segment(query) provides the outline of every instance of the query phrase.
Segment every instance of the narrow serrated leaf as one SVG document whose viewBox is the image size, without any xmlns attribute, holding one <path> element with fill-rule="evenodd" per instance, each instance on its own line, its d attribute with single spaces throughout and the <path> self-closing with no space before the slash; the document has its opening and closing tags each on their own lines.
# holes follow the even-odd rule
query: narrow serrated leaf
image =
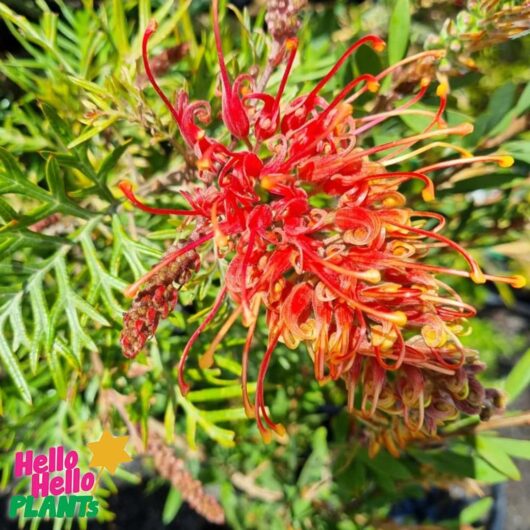
<svg viewBox="0 0 530 530">
<path fill-rule="evenodd" d="M 0 358 L 8 374 L 9 374 L 13 381 L 17 390 L 26 403 L 31 404 L 32 400 L 29 386 L 24 376 L 17 360 L 13 353 L 10 349 L 1 329 L 0 332 Z"/>
</svg>

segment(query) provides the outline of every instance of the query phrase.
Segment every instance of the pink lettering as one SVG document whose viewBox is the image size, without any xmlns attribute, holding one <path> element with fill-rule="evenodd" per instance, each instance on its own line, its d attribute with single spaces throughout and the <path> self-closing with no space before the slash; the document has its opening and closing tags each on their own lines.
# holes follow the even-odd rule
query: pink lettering
<svg viewBox="0 0 530 530">
<path fill-rule="evenodd" d="M 78 462 L 78 455 L 76 451 L 71 451 L 67 453 L 65 460 L 65 465 L 66 469 L 73 469 L 77 466 Z"/>
<path fill-rule="evenodd" d="M 64 481 L 63 477 L 57 476 L 56 476 L 51 479 L 50 484 L 50 491 L 51 495 L 62 495 L 64 492 Z"/>
<path fill-rule="evenodd" d="M 86 492 L 88 492 L 92 490 L 94 486 L 95 482 L 95 477 L 94 473 L 90 472 L 88 472 L 83 475 L 81 479 L 81 489 Z"/>
<path fill-rule="evenodd" d="M 25 475 L 29 477 L 32 473 L 33 461 L 33 451 L 29 450 L 24 452 L 17 452 L 15 455 L 14 477 L 20 477 Z"/>
<path fill-rule="evenodd" d="M 34 458 L 33 467 L 33 472 L 36 473 L 43 473 L 48 471 L 47 462 L 47 457 L 44 455 L 39 455 Z"/>
<path fill-rule="evenodd" d="M 43 473 L 41 474 L 34 474 L 32 477 L 32 483 L 31 492 L 33 497 L 44 497 L 49 495 L 49 481 L 50 477 L 48 473 Z"/>
</svg>

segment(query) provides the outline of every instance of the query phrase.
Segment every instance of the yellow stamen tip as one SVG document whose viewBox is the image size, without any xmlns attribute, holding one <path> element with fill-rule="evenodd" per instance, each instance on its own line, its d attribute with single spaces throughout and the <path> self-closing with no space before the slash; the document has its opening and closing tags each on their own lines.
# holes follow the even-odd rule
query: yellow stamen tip
<svg viewBox="0 0 530 530">
<path fill-rule="evenodd" d="M 199 159 L 196 163 L 197 169 L 200 170 L 206 170 L 210 168 L 211 166 L 211 164 L 209 160 L 205 159 Z"/>
<path fill-rule="evenodd" d="M 406 314 L 404 312 L 400 311 L 396 311 L 396 312 L 390 314 L 388 319 L 399 327 L 404 327 L 407 323 L 408 319 Z"/>
<path fill-rule="evenodd" d="M 247 417 L 247 418 L 251 419 L 255 418 L 255 413 L 254 408 L 249 404 L 251 403 L 245 403 L 244 406 L 245 413 Z"/>
<path fill-rule="evenodd" d="M 380 53 L 380 52 L 384 51 L 386 47 L 386 43 L 383 41 L 377 41 L 379 42 L 375 43 L 373 48 L 375 51 Z"/>
<path fill-rule="evenodd" d="M 428 188 L 424 188 L 422 191 L 422 199 L 423 197 L 424 201 L 429 202 L 433 201 L 435 199 L 435 195 L 433 190 Z"/>
<path fill-rule="evenodd" d="M 507 168 L 511 167 L 514 163 L 514 158 L 508 155 L 504 155 L 499 157 L 498 162 L 499 166 L 503 168 Z"/>
<path fill-rule="evenodd" d="M 375 284 L 380 282 L 381 280 L 381 275 L 379 271 L 375 269 L 369 269 L 362 273 L 362 275 L 363 279 L 368 282 L 371 283 Z"/>
<path fill-rule="evenodd" d="M 431 80 L 431 79 L 427 77 L 423 77 L 420 82 L 420 86 L 422 87 L 426 87 L 430 84 Z"/>
<path fill-rule="evenodd" d="M 367 88 L 370 92 L 374 93 L 378 91 L 380 87 L 380 84 L 376 81 L 371 81 L 367 83 Z"/>
<path fill-rule="evenodd" d="M 281 438 L 285 437 L 287 433 L 285 427 L 281 424 L 277 424 L 275 428 L 275 431 L 277 435 Z"/>
<path fill-rule="evenodd" d="M 207 353 L 199 357 L 199 365 L 201 369 L 206 369 L 210 368 L 213 364 L 214 360 L 213 355 Z"/>
<path fill-rule="evenodd" d="M 527 284 L 526 278 L 525 278 L 521 275 L 513 275 L 511 283 L 512 287 L 517 288 L 522 288 L 526 286 Z"/>
<path fill-rule="evenodd" d="M 473 282 L 478 284 L 482 284 L 486 282 L 486 279 L 482 271 L 479 271 L 475 272 L 471 272 L 470 277 Z"/>
<path fill-rule="evenodd" d="M 290 51 L 295 48 L 296 48 L 298 44 L 298 40 L 295 38 L 288 38 L 285 43 L 285 46 L 286 50 Z"/>
<path fill-rule="evenodd" d="M 448 93 L 449 87 L 447 83 L 442 83 L 437 87 L 436 94 L 437 96 L 441 98 L 446 97 Z"/>
<path fill-rule="evenodd" d="M 272 435 L 270 431 L 266 430 L 261 430 L 260 432 L 262 439 L 265 444 L 270 444 L 272 440 Z"/>
<path fill-rule="evenodd" d="M 268 191 L 272 189 L 276 184 L 276 180 L 278 180 L 272 175 L 264 175 L 261 179 L 260 183 L 262 188 Z"/>
</svg>

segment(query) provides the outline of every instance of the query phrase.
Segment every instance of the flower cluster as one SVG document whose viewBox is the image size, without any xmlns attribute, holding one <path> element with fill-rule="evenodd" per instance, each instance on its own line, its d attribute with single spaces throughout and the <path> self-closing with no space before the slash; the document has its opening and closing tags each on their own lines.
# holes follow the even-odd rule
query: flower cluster
<svg viewBox="0 0 530 530">
<path fill-rule="evenodd" d="M 150 69 L 147 46 L 155 25 L 148 26 L 143 43 L 143 57 L 147 76 L 175 119 L 186 144 L 195 157 L 201 186 L 183 193 L 190 210 L 168 210 L 145 206 L 135 197 L 128 182 L 121 185 L 123 193 L 138 206 L 152 213 L 192 216 L 201 228 L 199 237 L 179 249 L 169 252 L 162 262 L 127 291 L 133 295 L 166 265 L 203 245 L 213 248 L 216 257 L 230 262 L 214 305 L 186 346 L 179 361 L 179 382 L 184 393 L 188 388 L 184 378 L 184 365 L 194 342 L 228 298 L 235 308 L 200 361 L 203 367 L 211 366 L 215 349 L 238 317 L 249 328 L 243 356 L 242 390 L 247 415 L 254 416 L 265 441 L 285 430 L 270 418 L 264 399 L 264 383 L 274 349 L 280 341 L 293 350 L 304 344 L 313 362 L 315 378 L 320 382 L 342 379 L 346 384 L 348 408 L 367 419 L 393 418 L 400 426 L 382 442 L 393 448 L 413 436 L 433 436 L 441 425 L 459 412 L 488 414 L 500 407 L 499 397 L 485 391 L 474 376 L 481 367 L 475 353 L 465 348 L 458 337 L 467 332 L 466 320 L 476 311 L 438 277 L 449 274 L 470 278 L 479 284 L 491 279 L 519 286 L 524 282 L 519 276 L 504 278 L 486 275 L 468 252 L 442 234 L 445 222 L 441 214 L 410 209 L 400 187 L 411 179 L 423 182 L 423 199 L 434 200 L 434 187 L 429 175 L 439 169 L 490 160 L 509 167 L 512 158 L 502 155 L 476 156 L 437 138 L 470 133 L 469 123 L 450 127 L 443 120 L 448 88 L 442 84 L 436 90 L 440 103 L 436 113 L 413 108 L 428 91 L 432 79 L 421 78 L 415 94 L 397 108 L 358 117 L 353 114 L 353 103 L 364 94 L 377 92 L 382 81 L 404 66 L 419 61 L 439 59 L 443 53 L 434 49 L 405 59 L 375 76 L 364 73 L 346 85 L 331 101 L 320 93 L 351 55 L 363 44 L 381 52 L 386 45 L 379 37 L 369 34 L 351 46 L 312 90 L 286 102 L 282 96 L 297 53 L 297 40 L 289 37 L 283 44 L 283 77 L 272 94 L 260 89 L 253 78 L 245 73 L 232 81 L 224 63 L 216 0 L 213 4 L 214 32 L 220 67 L 221 118 L 230 136 L 225 143 L 209 136 L 203 126 L 211 120 L 211 108 L 207 101 L 190 102 L 186 93 L 180 90 L 173 104 L 159 87 Z M 405 114 L 430 116 L 430 125 L 420 134 L 373 146 L 367 145 L 362 136 L 387 119 Z M 262 310 L 266 313 L 268 344 L 260 365 L 253 405 L 246 390 L 249 358 L 257 319 Z M 461 156 L 410 171 L 399 170 L 401 163 L 436 147 L 453 148 Z M 423 261 L 433 248 L 454 250 L 466 260 L 469 270 L 446 269 Z"/>
</svg>

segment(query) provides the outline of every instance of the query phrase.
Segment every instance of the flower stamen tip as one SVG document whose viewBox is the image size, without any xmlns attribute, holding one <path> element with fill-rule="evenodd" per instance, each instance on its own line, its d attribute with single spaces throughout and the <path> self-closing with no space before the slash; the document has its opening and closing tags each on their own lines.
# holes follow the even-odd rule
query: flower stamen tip
<svg viewBox="0 0 530 530">
<path fill-rule="evenodd" d="M 482 271 L 475 271 L 470 274 L 470 278 L 474 283 L 479 284 L 483 284 L 487 281 Z"/>
<path fill-rule="evenodd" d="M 118 187 L 124 194 L 132 190 L 132 184 L 128 179 L 127 181 L 126 179 L 119 182 Z"/>
<path fill-rule="evenodd" d="M 200 171 L 206 170 L 210 169 L 211 165 L 210 161 L 207 159 L 202 158 L 202 159 L 197 160 L 196 165 L 197 169 Z"/>
<path fill-rule="evenodd" d="M 276 424 L 275 429 L 275 433 L 281 438 L 283 438 L 287 436 L 287 432 L 283 424 Z"/>
<path fill-rule="evenodd" d="M 422 198 L 427 202 L 432 202 L 435 198 L 435 194 L 433 190 L 429 188 L 424 188 L 422 191 Z"/>
<path fill-rule="evenodd" d="M 388 319 L 399 327 L 404 327 L 407 323 L 408 319 L 406 314 L 401 311 L 397 311 L 388 315 Z"/>
<path fill-rule="evenodd" d="M 201 356 L 200 355 L 199 361 L 198 363 L 200 368 L 204 370 L 207 369 L 211 368 L 211 365 L 212 367 L 214 361 L 213 354 L 209 352 L 208 352 Z"/>
<path fill-rule="evenodd" d="M 514 158 L 508 155 L 504 155 L 499 157 L 498 162 L 499 166 L 503 168 L 507 168 L 511 167 L 514 163 Z"/>
<path fill-rule="evenodd" d="M 270 431 L 263 429 L 264 430 L 260 430 L 260 432 L 262 439 L 265 444 L 270 444 L 272 441 L 272 434 Z"/>
<path fill-rule="evenodd" d="M 441 98 L 447 96 L 449 89 L 449 88 L 448 84 L 444 82 L 445 83 L 442 83 L 438 86 L 436 91 L 436 95 Z"/>
<path fill-rule="evenodd" d="M 381 280 L 381 272 L 376 269 L 368 269 L 363 273 L 362 278 L 366 281 L 370 283 L 375 284 L 379 283 Z"/>
<path fill-rule="evenodd" d="M 384 51 L 386 47 L 386 43 L 381 38 L 374 43 L 373 48 L 375 51 L 379 53 Z"/>
<path fill-rule="evenodd" d="M 520 289 L 521 288 L 525 287 L 527 284 L 526 278 L 521 275 L 513 275 L 511 283 L 512 287 Z"/>
<path fill-rule="evenodd" d="M 367 88 L 370 92 L 374 93 L 378 91 L 380 87 L 380 84 L 376 81 L 371 81 L 367 83 Z"/>
<path fill-rule="evenodd" d="M 288 51 L 290 51 L 294 49 L 298 46 L 298 40 L 294 37 L 290 38 L 288 38 L 285 43 L 285 49 Z"/>
</svg>

